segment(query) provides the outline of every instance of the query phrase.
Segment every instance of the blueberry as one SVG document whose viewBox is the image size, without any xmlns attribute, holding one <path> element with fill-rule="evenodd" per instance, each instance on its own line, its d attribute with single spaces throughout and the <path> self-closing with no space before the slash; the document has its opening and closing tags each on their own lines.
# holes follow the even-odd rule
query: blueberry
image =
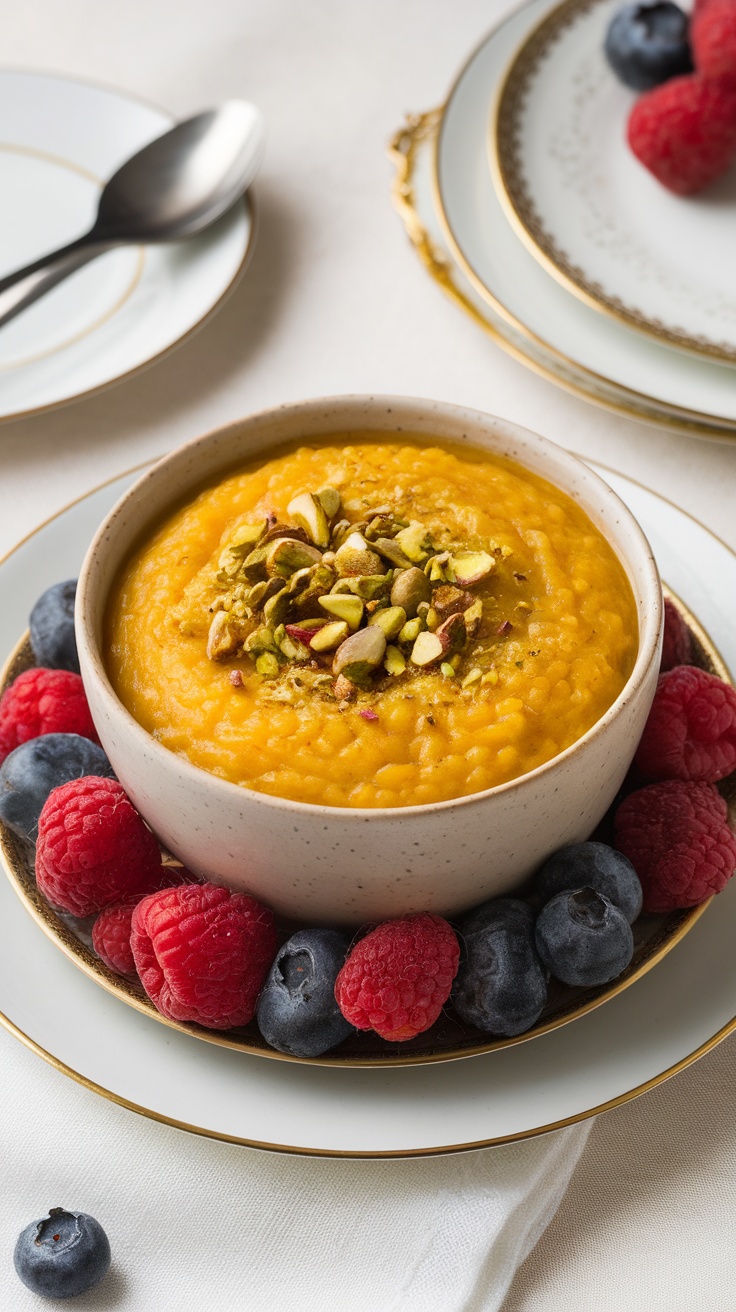
<svg viewBox="0 0 736 1312">
<path fill-rule="evenodd" d="M 33 1292 L 51 1298 L 68 1298 L 84 1292 L 100 1282 L 110 1267 L 111 1254 L 108 1238 L 99 1223 L 88 1214 L 71 1212 L 61 1208 L 52 1208 L 48 1216 L 30 1224 L 21 1233 L 15 1246 L 14 1257 L 15 1270 L 22 1282 Z"/>
<path fill-rule="evenodd" d="M 21 837 L 32 842 L 36 841 L 40 812 L 50 792 L 57 786 L 87 775 L 114 777 L 112 767 L 102 748 L 88 739 L 75 734 L 56 733 L 39 736 L 20 745 L 7 756 L 0 766 L 0 820 Z"/>
<path fill-rule="evenodd" d="M 555 853 L 540 870 L 534 880 L 534 889 L 544 903 L 560 892 L 589 886 L 607 898 L 620 910 L 631 924 L 641 912 L 643 896 L 641 884 L 632 863 L 621 853 L 603 843 L 595 842 L 583 842 L 566 847 Z"/>
<path fill-rule="evenodd" d="M 547 998 L 547 974 L 540 961 L 534 944 L 534 915 L 530 907 L 518 900 L 498 898 L 482 905 L 463 920 L 459 928 L 464 947 L 464 953 L 453 990 L 452 1001 L 461 1019 L 483 1030 L 502 1035 L 512 1036 L 528 1030 L 539 1017 Z"/>
<path fill-rule="evenodd" d="M 558 979 L 570 985 L 587 987 L 601 985 L 615 978 L 628 966 L 633 954 L 633 937 L 630 925 L 620 910 L 605 896 L 588 887 L 561 892 L 548 902 L 537 919 L 535 936 L 537 949 L 543 962 Z"/>
<path fill-rule="evenodd" d="M 315 1057 L 329 1050 L 353 1032 L 353 1027 L 341 1014 L 334 997 L 335 981 L 350 948 L 350 938 L 336 931 L 327 929 L 308 929 L 297 932 L 280 949 L 271 967 L 258 1003 L 257 1019 L 262 1035 L 270 1045 L 280 1051 L 294 1056 Z"/>
<path fill-rule="evenodd" d="M 668 0 L 655 0 L 649 3 L 630 3 L 617 12 L 608 27 L 604 48 L 610 66 L 624 84 L 636 90 L 648 90 L 678 75 L 692 72 L 693 66 L 688 36 L 689 17 L 676 5 Z"/>
<path fill-rule="evenodd" d="M 77 584 L 77 579 L 55 584 L 44 592 L 34 605 L 30 617 L 30 630 L 31 644 L 37 665 L 68 670 L 76 673 L 80 672 L 74 625 L 74 609 Z"/>
</svg>

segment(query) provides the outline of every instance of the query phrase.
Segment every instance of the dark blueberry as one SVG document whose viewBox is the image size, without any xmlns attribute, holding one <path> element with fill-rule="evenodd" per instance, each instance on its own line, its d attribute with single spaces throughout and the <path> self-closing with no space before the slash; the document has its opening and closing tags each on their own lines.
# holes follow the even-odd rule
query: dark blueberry
<svg viewBox="0 0 736 1312">
<path fill-rule="evenodd" d="M 547 903 L 537 919 L 535 936 L 537 949 L 543 962 L 557 979 L 569 985 L 587 987 L 601 985 L 615 978 L 628 966 L 633 954 L 633 937 L 630 925 L 618 907 L 593 889 L 587 887 L 572 891 L 561 892 Z"/>
<path fill-rule="evenodd" d="M 561 891 L 590 887 L 607 898 L 620 909 L 631 924 L 641 912 L 643 896 L 641 884 L 632 863 L 621 853 L 603 843 L 595 842 L 583 842 L 562 849 L 554 854 L 539 871 L 534 881 L 534 890 L 545 903 Z"/>
<path fill-rule="evenodd" d="M 68 1298 L 84 1292 L 100 1282 L 110 1267 L 111 1254 L 109 1242 L 103 1229 L 94 1218 L 83 1213 L 69 1212 L 62 1208 L 52 1208 L 48 1216 L 30 1224 L 21 1233 L 15 1246 L 14 1257 L 15 1270 L 22 1282 L 33 1292 L 51 1298 Z"/>
<path fill-rule="evenodd" d="M 346 935 L 330 929 L 308 929 L 297 932 L 280 949 L 269 972 L 258 1003 L 257 1019 L 262 1035 L 271 1046 L 282 1052 L 301 1057 L 316 1057 L 335 1046 L 353 1032 L 353 1027 L 342 1015 L 335 1000 L 334 991 L 336 977 L 346 958 L 351 941 Z"/>
<path fill-rule="evenodd" d="M 34 605 L 29 621 L 31 644 L 37 664 L 44 667 L 63 669 L 78 673 L 80 669 L 74 627 L 74 609 L 77 583 L 76 579 L 55 584 L 44 592 Z"/>
<path fill-rule="evenodd" d="M 648 90 L 678 75 L 692 72 L 693 65 L 688 36 L 689 19 L 687 15 L 676 5 L 668 0 L 654 0 L 654 3 L 630 3 L 616 13 L 608 28 L 604 48 L 610 66 L 624 84 L 636 90 Z"/>
<path fill-rule="evenodd" d="M 114 777 L 114 773 L 107 757 L 102 748 L 88 739 L 75 734 L 56 733 L 39 736 L 20 745 L 7 756 L 0 766 L 0 820 L 20 836 L 32 842 L 36 841 L 40 812 L 50 792 L 57 786 L 87 775 Z"/>
<path fill-rule="evenodd" d="M 464 951 L 453 989 L 452 1001 L 461 1019 L 485 1031 L 501 1035 L 512 1036 L 524 1032 L 536 1022 L 547 1000 L 547 974 L 540 961 L 534 942 L 534 915 L 530 907 L 518 900 L 498 898 L 482 905 L 461 921 L 459 928 Z"/>
</svg>

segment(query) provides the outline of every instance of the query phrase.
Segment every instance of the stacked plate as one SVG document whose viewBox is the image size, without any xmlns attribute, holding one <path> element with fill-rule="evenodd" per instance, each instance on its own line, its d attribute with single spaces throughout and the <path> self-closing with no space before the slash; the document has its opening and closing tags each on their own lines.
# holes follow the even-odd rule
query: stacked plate
<svg viewBox="0 0 736 1312">
<path fill-rule="evenodd" d="M 606 27 L 621 0 L 531 0 L 488 35 L 461 71 L 443 108 L 413 117 L 392 143 L 398 173 L 394 196 L 413 241 L 429 270 L 512 354 L 555 382 L 602 405 L 673 428 L 723 440 L 736 438 L 736 265 L 729 250 L 736 203 L 736 176 L 727 176 L 698 197 L 683 199 L 666 192 L 637 162 L 625 142 L 625 124 L 636 95 L 616 81 L 603 56 Z"/>
</svg>

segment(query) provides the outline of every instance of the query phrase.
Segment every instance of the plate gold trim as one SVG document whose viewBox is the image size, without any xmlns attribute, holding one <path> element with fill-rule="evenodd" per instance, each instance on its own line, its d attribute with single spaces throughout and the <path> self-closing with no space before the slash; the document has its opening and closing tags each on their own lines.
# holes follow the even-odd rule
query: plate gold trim
<svg viewBox="0 0 736 1312">
<path fill-rule="evenodd" d="M 651 317 L 606 290 L 573 261 L 550 232 L 529 191 L 521 148 L 521 122 L 535 76 L 555 45 L 581 17 L 585 17 L 605 0 L 563 0 L 529 32 L 507 66 L 492 105 L 488 137 L 489 163 L 497 195 L 516 234 L 540 265 L 562 286 L 591 308 L 621 322 L 661 343 L 716 361 L 736 363 L 736 347 L 726 342 L 717 342 L 703 335 L 695 335 Z"/>
<path fill-rule="evenodd" d="M 533 333 L 504 306 L 479 278 L 459 247 L 445 211 L 438 177 L 438 149 L 443 120 L 459 84 L 472 60 L 491 37 L 513 18 L 513 13 L 491 30 L 475 48 L 457 74 L 446 101 L 432 110 L 407 116 L 406 123 L 394 133 L 388 145 L 388 153 L 395 170 L 392 186 L 392 200 L 405 226 L 408 235 L 426 269 L 447 295 L 481 327 L 502 350 L 540 376 L 581 399 L 594 403 L 611 412 L 644 421 L 678 432 L 713 440 L 736 441 L 736 422 L 697 411 L 672 407 L 649 396 L 623 387 L 566 357 Z M 452 259 L 447 258 L 431 239 L 417 208 L 413 182 L 418 152 L 426 144 L 432 153 L 432 191 L 435 210 Z M 499 323 L 490 323 L 458 286 L 453 277 L 452 260 L 498 319 Z M 542 362 L 513 342 L 503 329 L 507 323 L 521 338 L 548 358 L 549 363 Z M 614 395 L 601 395 L 600 388 L 609 389 Z"/>
<path fill-rule="evenodd" d="M 622 1105 L 658 1086 L 705 1055 L 736 1030 L 736 1016 L 692 1052 L 657 1075 L 620 1095 L 569 1117 L 513 1134 L 426 1149 L 416 1149 L 376 1152 L 318 1149 L 279 1144 L 236 1136 L 178 1120 L 125 1098 L 72 1068 L 39 1044 L 0 1010 L 0 1025 L 29 1049 L 55 1069 L 89 1090 L 137 1114 L 171 1127 L 223 1142 L 298 1156 L 335 1158 L 384 1159 L 442 1156 L 525 1140 L 579 1123 L 596 1115 Z M 41 522 L 0 557 L 0 567 L 41 530 L 61 517 L 87 498 L 125 477 L 138 472 L 154 464 L 155 460 L 142 462 L 119 474 L 96 485 Z M 736 554 L 728 543 L 671 500 L 654 493 L 661 500 L 704 529 L 732 555 Z M 678 599 L 696 637 L 706 636 L 699 623 Z M 638 480 L 622 475 L 632 484 L 648 492 L 653 491 Z M 615 474 L 620 472 L 595 460 L 596 466 Z M 726 668 L 722 657 L 715 646 L 711 644 L 715 658 Z"/>
</svg>

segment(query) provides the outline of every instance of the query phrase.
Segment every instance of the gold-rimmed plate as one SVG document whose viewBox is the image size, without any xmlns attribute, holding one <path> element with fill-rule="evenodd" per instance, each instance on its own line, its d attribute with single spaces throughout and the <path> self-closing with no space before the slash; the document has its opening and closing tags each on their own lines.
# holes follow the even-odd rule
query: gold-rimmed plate
<svg viewBox="0 0 736 1312">
<path fill-rule="evenodd" d="M 736 171 L 731 171 L 697 197 L 679 198 L 661 186 L 634 156 L 626 141 L 626 123 L 638 96 L 619 82 L 605 60 L 603 46 L 608 25 L 619 7 L 618 0 L 564 0 L 524 37 L 506 72 L 492 110 L 489 137 L 491 171 L 498 196 L 515 231 L 544 269 L 586 304 L 663 343 L 717 360 L 736 362 L 736 275 L 731 257 L 733 224 L 736 211 Z"/>
<path fill-rule="evenodd" d="M 623 991 L 656 965 L 686 935 L 709 903 L 663 915 L 641 915 L 634 925 L 634 955 L 628 968 L 608 985 L 587 989 L 571 988 L 552 978 L 547 1003 L 536 1025 L 512 1039 L 489 1035 L 460 1021 L 450 1002 L 432 1028 L 409 1042 L 394 1045 L 371 1032 L 356 1033 L 319 1058 L 296 1058 L 277 1051 L 265 1042 L 255 1023 L 223 1032 L 205 1029 L 199 1025 L 172 1021 L 160 1014 L 137 981 L 121 977 L 109 969 L 94 952 L 90 943 L 94 917 L 84 921 L 55 911 L 38 890 L 34 876 L 32 848 L 0 822 L 0 856 L 6 875 L 29 913 L 53 942 L 86 974 L 115 997 L 166 1026 L 206 1042 L 253 1055 L 306 1064 L 358 1067 L 404 1066 L 456 1060 L 496 1050 L 540 1036 L 581 1017 Z M 693 616 L 683 610 L 690 624 L 696 663 L 726 679 L 731 678 L 721 657 Z M 0 677 L 0 695 L 21 672 L 34 666 L 33 653 L 26 633 L 11 654 Z M 604 821 L 596 835 L 604 841 L 610 838 L 610 820 Z M 296 926 L 280 925 L 281 936 L 284 941 Z"/>
<path fill-rule="evenodd" d="M 392 143 L 397 169 L 394 197 L 417 250 L 435 279 L 478 320 L 507 352 L 558 385 L 609 409 L 693 435 L 732 441 L 736 435 L 736 396 L 730 368 L 704 358 L 678 352 L 581 303 L 544 271 L 512 228 L 492 184 L 487 155 L 488 118 L 491 99 L 517 46 L 550 9 L 550 0 L 532 0 L 490 32 L 459 72 L 445 104 L 439 110 L 413 117 Z"/>
<path fill-rule="evenodd" d="M 736 880 L 710 907 L 670 953 L 641 978 L 600 1007 L 535 1039 L 458 1062 L 438 1062 L 387 1069 L 341 1069 L 269 1060 L 194 1040 L 115 998 L 86 975 L 43 933 L 6 878 L 0 878 L 0 1023 L 56 1068 L 106 1097 L 151 1118 L 223 1140 L 282 1151 L 333 1156 L 406 1156 L 442 1153 L 521 1139 L 577 1121 L 645 1091 L 709 1050 L 736 1026 L 736 962 L 732 948 L 736 922 Z M 603 475 L 632 508 L 651 541 L 663 572 L 686 602 L 694 606 L 727 662 L 736 661 L 736 618 L 722 600 L 736 588 L 736 556 L 703 527 L 657 495 L 605 469 Z M 29 599 L 58 578 L 74 576 L 96 526 L 136 475 L 127 475 L 89 495 L 29 537 L 0 564 L 0 645 L 9 651 L 25 624 Z"/>
<path fill-rule="evenodd" d="M 21 417 L 72 401 L 131 375 L 174 347 L 202 325 L 236 283 L 248 260 L 255 236 L 252 203 L 246 199 L 203 234 L 188 241 L 144 247 L 124 247 L 109 252 L 80 271 L 4 327 L 0 339 L 0 420 Z M 0 215 L 0 277 L 77 237 L 92 225 L 102 184 L 132 154 L 175 122 L 167 112 L 113 89 L 59 76 L 6 69 L 0 71 L 0 187 L 5 198 Z"/>
</svg>

